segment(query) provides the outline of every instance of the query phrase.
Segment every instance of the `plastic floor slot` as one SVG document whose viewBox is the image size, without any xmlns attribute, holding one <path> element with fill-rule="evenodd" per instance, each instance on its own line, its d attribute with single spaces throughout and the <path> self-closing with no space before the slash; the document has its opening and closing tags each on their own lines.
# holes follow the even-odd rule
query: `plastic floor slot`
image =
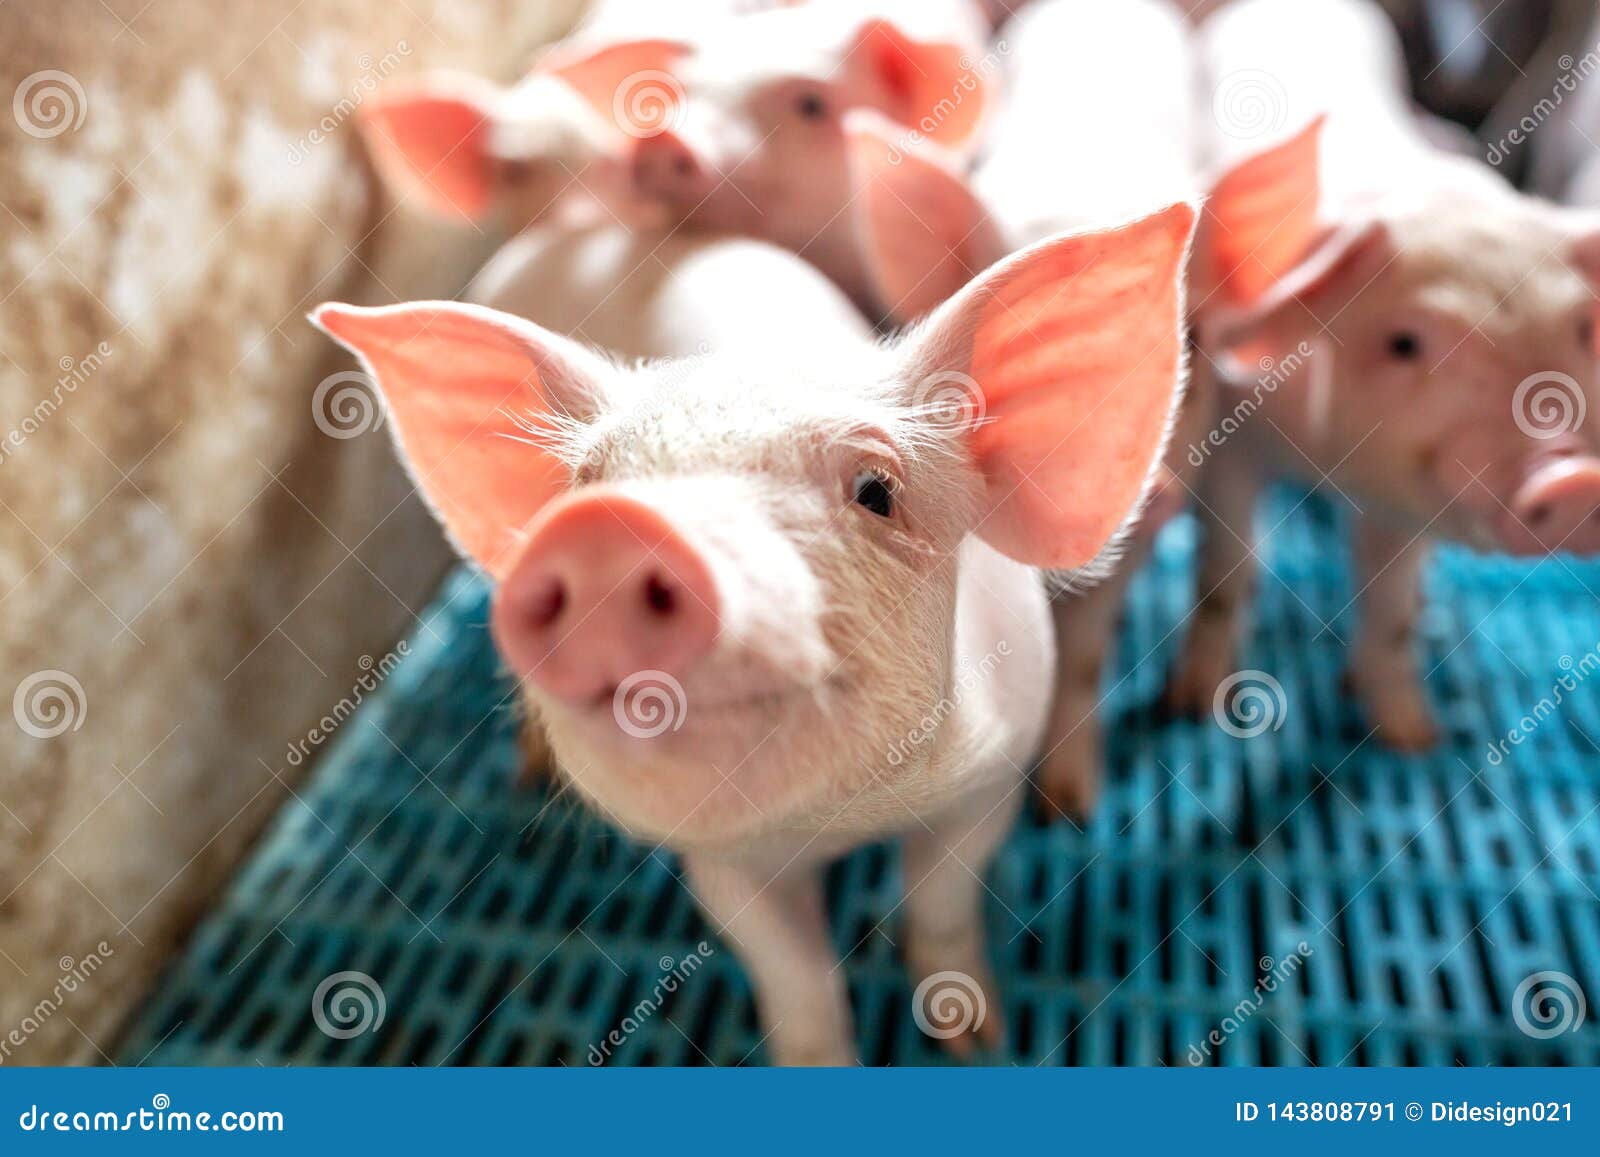
<svg viewBox="0 0 1600 1157">
<path fill-rule="evenodd" d="M 1244 739 L 1212 721 L 1164 721 L 1154 706 L 1186 606 L 1194 527 L 1177 522 L 1134 587 L 1107 706 L 1111 771 L 1102 808 L 1087 830 L 1025 819 L 989 875 L 992 951 L 1005 999 L 1010 1062 L 1064 1064 L 1600 1064 L 1600 1006 L 1575 1029 L 1543 1037 L 1544 1024 L 1515 1003 L 1528 976 L 1553 970 L 1600 1003 L 1600 672 L 1494 766 L 1487 751 L 1541 701 L 1600 644 L 1600 564 L 1555 558 L 1533 568 L 1444 548 L 1429 571 L 1422 654 L 1445 740 L 1425 757 L 1402 756 L 1361 741 L 1368 729 L 1340 685 L 1355 610 L 1340 521 L 1323 501 L 1276 494 L 1259 525 L 1274 526 L 1246 665 L 1269 671 L 1283 687 L 1281 726 Z M 749 991 L 731 954 L 719 947 L 657 1004 L 662 980 L 709 937 L 667 854 L 627 841 L 572 801 L 515 788 L 515 706 L 487 635 L 485 585 L 463 571 L 448 581 L 398 669 L 336 735 L 314 776 L 286 807 L 134 1024 L 120 1060 L 153 1064 L 588 1064 L 731 1064 L 763 1061 Z M 897 857 L 880 846 L 849 856 L 829 876 L 835 937 L 847 959 L 862 1059 L 871 1064 L 944 1063 L 942 1051 L 911 1019 L 911 989 L 896 952 Z M 319 1029 L 312 1005 L 320 983 L 340 971 L 364 972 L 382 989 L 382 1021 L 352 1005 Z"/>
</svg>

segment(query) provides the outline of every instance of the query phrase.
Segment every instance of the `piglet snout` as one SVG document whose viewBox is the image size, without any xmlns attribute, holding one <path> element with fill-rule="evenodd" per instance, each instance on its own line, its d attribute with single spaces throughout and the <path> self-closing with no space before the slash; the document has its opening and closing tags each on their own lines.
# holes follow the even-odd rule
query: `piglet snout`
<svg viewBox="0 0 1600 1157">
<path fill-rule="evenodd" d="M 1506 539 L 1526 552 L 1540 550 L 1590 554 L 1600 552 L 1600 459 L 1586 455 L 1569 455 L 1550 458 L 1533 468 L 1512 497 L 1506 528 Z"/>
<path fill-rule="evenodd" d="M 672 203 L 695 203 L 704 199 L 713 189 L 711 172 L 682 137 L 671 130 L 664 130 L 638 140 L 634 148 L 632 167 L 634 183 L 640 193 Z"/>
<path fill-rule="evenodd" d="M 549 509 L 536 524 L 520 558 L 497 592 L 492 624 L 496 642 L 514 674 L 560 700 L 586 704 L 610 696 L 621 682 L 641 670 L 681 674 L 711 648 L 719 632 L 718 593 L 708 562 L 663 515 L 645 503 L 611 491 L 572 495 Z"/>
</svg>

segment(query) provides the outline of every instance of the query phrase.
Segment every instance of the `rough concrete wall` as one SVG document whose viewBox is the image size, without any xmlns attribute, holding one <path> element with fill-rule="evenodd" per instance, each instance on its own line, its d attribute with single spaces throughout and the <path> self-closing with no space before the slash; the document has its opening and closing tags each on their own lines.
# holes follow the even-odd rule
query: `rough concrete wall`
<svg viewBox="0 0 1600 1157">
<path fill-rule="evenodd" d="M 117 1027 L 301 771 L 287 755 L 410 626 L 446 561 L 445 549 L 396 468 L 383 429 L 344 436 L 371 423 L 360 382 L 318 383 L 353 366 L 302 321 L 305 310 L 324 298 L 371 301 L 455 293 L 493 240 L 469 228 L 436 228 L 382 200 L 357 148 L 350 117 L 378 80 L 450 65 L 512 76 L 534 45 L 570 25 L 578 0 L 262 0 L 228 5 L 182 0 L 63 0 L 0 11 L 0 228 L 0 1063 L 92 1062 L 113 1051 Z"/>
</svg>

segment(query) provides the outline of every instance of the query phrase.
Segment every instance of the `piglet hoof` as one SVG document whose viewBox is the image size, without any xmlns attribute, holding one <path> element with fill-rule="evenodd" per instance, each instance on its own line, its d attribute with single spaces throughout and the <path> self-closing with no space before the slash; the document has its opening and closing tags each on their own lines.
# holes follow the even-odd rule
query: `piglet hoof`
<svg viewBox="0 0 1600 1157">
<path fill-rule="evenodd" d="M 1164 711 L 1171 718 L 1199 719 L 1212 712 L 1217 691 L 1229 673 L 1229 659 L 1225 650 L 1206 646 L 1191 645 L 1183 654 L 1177 667 L 1170 676 L 1163 700 Z"/>
<path fill-rule="evenodd" d="M 1419 753 L 1432 749 L 1439 740 L 1439 731 L 1421 688 L 1414 684 L 1395 684 L 1393 680 L 1377 689 L 1353 672 L 1346 679 L 1346 686 L 1365 705 L 1370 721 L 1377 729 L 1375 738 L 1389 748 L 1406 753 Z"/>
<path fill-rule="evenodd" d="M 1373 721 L 1378 729 L 1376 737 L 1391 749 L 1407 753 L 1426 752 L 1435 746 L 1439 738 L 1439 731 L 1428 709 L 1420 703 L 1405 703 L 1388 704 L 1373 711 Z"/>
<path fill-rule="evenodd" d="M 1419 753 L 1432 749 L 1437 743 L 1439 736 L 1437 727 L 1431 719 L 1424 717 L 1397 721 L 1387 726 L 1380 724 L 1380 735 L 1387 746 L 1402 752 Z"/>
<path fill-rule="evenodd" d="M 924 977 L 913 992 L 912 1019 L 923 1033 L 937 1040 L 951 1056 L 965 1063 L 976 1061 L 981 1052 L 1002 1053 L 1005 1046 L 1004 1017 L 997 986 L 986 964 L 976 959 L 966 959 L 963 967 L 938 969 L 913 969 L 913 974 Z"/>
<path fill-rule="evenodd" d="M 1074 734 L 1062 740 L 1042 761 L 1037 771 L 1037 802 L 1043 818 L 1048 822 L 1064 817 L 1078 823 L 1087 820 L 1096 811 L 1103 784 L 1103 772 L 1099 747 L 1094 737 L 1081 738 Z M 1088 725 L 1080 725 L 1080 733 L 1088 730 Z"/>
<path fill-rule="evenodd" d="M 851 1048 L 838 1042 L 796 1041 L 785 1042 L 775 1038 L 768 1042 L 771 1062 L 779 1067 L 855 1067 L 860 1063 Z"/>
</svg>

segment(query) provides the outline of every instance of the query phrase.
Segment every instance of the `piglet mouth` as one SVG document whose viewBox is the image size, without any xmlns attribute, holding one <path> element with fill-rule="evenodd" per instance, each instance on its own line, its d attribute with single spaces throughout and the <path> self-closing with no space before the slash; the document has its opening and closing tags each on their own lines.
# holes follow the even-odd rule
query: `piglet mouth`
<svg viewBox="0 0 1600 1157">
<path fill-rule="evenodd" d="M 819 706 L 819 700 L 835 691 L 838 683 L 830 679 L 814 685 L 789 682 L 765 684 L 759 678 L 748 680 L 742 689 L 723 685 L 698 685 L 685 682 L 664 671 L 643 671 L 631 676 L 573 705 L 577 715 L 591 728 L 618 731 L 624 738 L 653 739 L 672 733 L 734 730 L 745 726 L 777 726 L 789 717 Z"/>
</svg>

